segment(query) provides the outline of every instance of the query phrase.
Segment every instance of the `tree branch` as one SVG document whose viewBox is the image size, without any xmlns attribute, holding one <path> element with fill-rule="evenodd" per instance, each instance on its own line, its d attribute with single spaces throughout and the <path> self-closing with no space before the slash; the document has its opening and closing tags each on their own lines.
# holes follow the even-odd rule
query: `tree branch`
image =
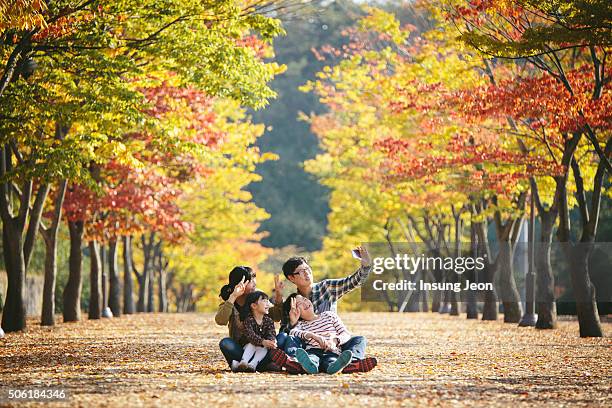
<svg viewBox="0 0 612 408">
<path fill-rule="evenodd" d="M 2 179 L 6 178 L 7 168 L 7 160 L 6 155 L 8 147 L 6 146 L 0 149 L 0 213 L 3 223 L 7 224 L 7 225 L 13 221 L 13 218 L 11 214 L 11 208 L 8 196 L 9 192 L 8 187 L 9 182 Z"/>
</svg>

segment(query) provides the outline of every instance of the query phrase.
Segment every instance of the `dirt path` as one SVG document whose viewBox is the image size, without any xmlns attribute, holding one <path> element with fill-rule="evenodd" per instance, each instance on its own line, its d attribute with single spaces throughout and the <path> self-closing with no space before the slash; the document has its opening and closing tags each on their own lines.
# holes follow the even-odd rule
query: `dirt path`
<svg viewBox="0 0 612 408">
<path fill-rule="evenodd" d="M 543 331 L 495 322 L 469 321 L 465 319 L 433 314 L 343 313 L 342 317 L 351 331 L 368 337 L 368 352 L 379 359 L 379 366 L 369 374 L 298 376 L 279 374 L 235 374 L 228 371 L 218 348 L 218 342 L 226 333 L 226 328 L 214 325 L 211 314 L 163 314 L 124 316 L 119 319 L 62 324 L 53 329 L 42 328 L 31 322 L 27 333 L 7 335 L 0 343 L 0 405 L 6 403 L 7 389 L 12 388 L 27 389 L 56 386 L 66 390 L 69 400 L 53 404 L 88 407 L 95 406 L 156 406 L 173 407 L 196 406 L 321 406 L 423 406 L 427 405 L 458 406 L 527 405 L 612 406 L 612 338 L 579 339 L 576 322 L 563 322 L 557 331 Z M 612 332 L 612 324 L 606 323 L 604 330 L 609 337 Z"/>
</svg>

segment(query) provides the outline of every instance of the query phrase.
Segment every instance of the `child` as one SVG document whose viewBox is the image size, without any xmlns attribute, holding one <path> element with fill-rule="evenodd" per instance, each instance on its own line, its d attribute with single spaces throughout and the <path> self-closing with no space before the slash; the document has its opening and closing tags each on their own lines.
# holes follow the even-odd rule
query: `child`
<svg viewBox="0 0 612 408">
<path fill-rule="evenodd" d="M 266 294 L 260 291 L 256 291 L 247 295 L 244 305 L 240 313 L 240 319 L 243 323 L 243 334 L 248 342 L 244 347 L 244 351 L 240 362 L 233 360 L 231 365 L 232 371 L 242 371 L 255 372 L 258 363 L 262 361 L 266 355 L 269 349 L 273 349 L 277 347 L 276 338 L 276 334 L 273 320 L 268 314 L 271 305 Z"/>
<path fill-rule="evenodd" d="M 291 329 L 290 335 L 298 337 L 306 341 L 306 349 L 298 348 L 295 354 L 298 361 L 306 372 L 312 374 L 316 373 L 320 370 L 329 374 L 334 374 L 342 370 L 352 362 L 353 352 L 349 350 L 342 351 L 340 347 L 351 339 L 351 335 L 335 312 L 327 311 L 317 315 L 314 311 L 312 303 L 306 298 L 299 295 L 293 294 L 284 303 L 285 313 L 297 304 L 297 308 L 300 314 L 300 319 L 295 327 Z"/>
</svg>

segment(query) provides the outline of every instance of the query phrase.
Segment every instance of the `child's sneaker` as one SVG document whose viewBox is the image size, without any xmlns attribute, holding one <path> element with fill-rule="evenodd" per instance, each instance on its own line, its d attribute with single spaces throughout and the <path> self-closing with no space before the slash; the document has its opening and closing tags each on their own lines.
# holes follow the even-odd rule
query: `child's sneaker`
<svg viewBox="0 0 612 408">
<path fill-rule="evenodd" d="M 238 369 L 237 371 L 242 372 L 248 372 L 249 370 L 249 364 L 245 361 L 243 360 L 239 362 Z"/>
<path fill-rule="evenodd" d="M 256 364 L 253 364 L 249 363 L 248 365 L 247 363 L 247 368 L 244 370 L 247 372 L 253 373 L 256 372 Z"/>
<path fill-rule="evenodd" d="M 337 373 L 343 369 L 348 365 L 349 365 L 352 359 L 353 355 L 350 350 L 344 350 L 335 361 L 328 366 L 327 371 L 328 374 L 333 374 Z"/>
<path fill-rule="evenodd" d="M 234 372 L 238 372 L 239 362 L 235 360 L 233 360 L 231 364 L 231 370 Z"/>
<path fill-rule="evenodd" d="M 318 367 L 310 358 L 307 352 L 301 348 L 296 349 L 296 357 L 298 361 L 305 371 L 310 374 L 314 374 L 318 373 Z"/>
<path fill-rule="evenodd" d="M 372 370 L 377 364 L 376 358 L 372 357 L 368 357 L 354 362 L 353 362 L 346 366 L 342 371 L 342 373 L 347 373 L 368 372 Z"/>
</svg>

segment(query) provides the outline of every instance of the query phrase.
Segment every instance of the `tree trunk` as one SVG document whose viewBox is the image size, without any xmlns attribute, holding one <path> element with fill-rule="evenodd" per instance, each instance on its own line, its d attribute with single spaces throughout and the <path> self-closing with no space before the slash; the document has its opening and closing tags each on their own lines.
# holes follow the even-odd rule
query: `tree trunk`
<svg viewBox="0 0 612 408">
<path fill-rule="evenodd" d="M 146 290 L 148 286 L 148 272 L 144 269 L 138 277 L 138 285 L 139 283 L 138 293 L 137 312 L 146 312 Z"/>
<path fill-rule="evenodd" d="M 474 290 L 468 289 L 466 296 L 466 305 L 467 319 L 478 319 L 478 314 L 476 294 Z M 470 228 L 470 254 L 475 260 L 478 256 L 478 238 L 476 232 L 474 223 L 472 221 Z M 477 272 L 475 266 L 467 272 L 467 277 L 470 282 L 477 282 Z"/>
<path fill-rule="evenodd" d="M 410 293 L 410 295 L 406 301 L 407 302 L 406 306 L 405 311 L 410 312 L 418 312 L 422 311 L 422 292 L 419 288 L 419 285 L 416 285 L 416 289 Z M 420 270 L 410 277 L 409 276 L 410 281 L 415 282 L 419 282 L 419 276 L 423 276 L 422 270 Z"/>
<path fill-rule="evenodd" d="M 101 265 L 99 245 L 95 240 L 89 241 L 90 263 L 90 290 L 89 313 L 89 319 L 100 319 L 102 311 L 101 275 Z"/>
<path fill-rule="evenodd" d="M 445 290 L 443 291 L 442 300 L 438 313 L 443 314 L 450 313 L 451 308 L 450 301 L 450 292 L 449 290 Z M 446 282 L 450 282 L 448 274 L 445 272 L 444 274 L 445 278 L 443 278 L 445 283 Z"/>
<path fill-rule="evenodd" d="M 570 243 L 564 243 L 563 246 L 566 254 L 570 255 L 570 274 L 576 302 L 576 308 L 579 324 L 581 337 L 603 337 L 596 301 L 596 293 L 594 285 L 590 281 L 588 265 L 589 256 L 592 250 L 592 245 L 581 243 L 575 246 Z"/>
<path fill-rule="evenodd" d="M 147 295 L 147 305 L 146 310 L 149 314 L 150 313 L 154 312 L 154 280 L 155 282 L 154 275 L 154 267 L 150 267 L 147 272 L 149 276 L 148 278 Z"/>
<path fill-rule="evenodd" d="M 149 297 L 149 293 L 153 291 L 150 287 L 151 272 L 150 272 L 152 261 L 152 253 L 154 244 L 155 234 L 154 232 L 150 233 L 148 243 L 145 233 L 141 237 L 141 241 L 143 253 L 143 271 L 139 274 L 135 271 L 137 275 L 139 285 L 137 311 L 142 312 L 153 311 L 153 304 L 149 305 L 147 301 Z M 152 299 L 152 292 L 151 297 Z"/>
<path fill-rule="evenodd" d="M 453 290 L 449 290 L 449 301 L 450 309 L 449 314 L 452 316 L 460 316 L 459 298 L 459 294 Z M 454 271 L 451 271 L 451 280 L 454 284 L 461 281 Z"/>
<path fill-rule="evenodd" d="M 429 300 L 428 291 L 421 291 L 421 311 L 424 312 L 429 312 Z"/>
<path fill-rule="evenodd" d="M 584 184 L 579 165 L 575 160 L 571 159 L 571 165 L 576 186 L 576 198 L 579 204 L 582 232 L 580 242 L 575 246 L 571 241 L 570 232 L 569 209 L 567 197 L 567 174 L 555 177 L 560 206 L 558 236 L 570 268 L 570 275 L 576 303 L 576 308 L 581 337 L 602 337 L 603 333 L 599 318 L 596 300 L 595 289 L 590 280 L 588 262 L 597 230 L 603 181 L 606 173 L 604 163 L 600 161 L 593 182 L 593 189 L 590 208 L 587 204 L 586 195 L 584 189 Z M 608 138 L 605 151 L 608 156 L 612 151 L 612 138 Z"/>
<path fill-rule="evenodd" d="M 502 298 L 502 302 L 504 309 L 504 323 L 518 323 L 522 316 L 522 311 L 520 295 L 517 289 L 513 273 L 513 256 L 512 243 L 508 240 L 504 239 L 499 242 L 500 246 L 500 252 L 498 256 L 498 260 L 500 275 L 500 294 Z M 521 221 L 514 221 L 516 223 Z"/>
<path fill-rule="evenodd" d="M 57 248 L 56 237 L 49 237 L 49 239 L 45 239 L 45 246 L 46 250 L 45 257 L 45 266 L 42 309 L 41 318 L 41 325 L 46 326 L 53 326 L 55 323 L 54 314 L 55 304 L 54 300 L 55 294 L 55 282 L 57 270 L 57 264 L 56 260 L 57 254 Z"/>
<path fill-rule="evenodd" d="M 83 221 L 69 221 L 68 224 L 70 236 L 69 275 L 63 294 L 63 318 L 64 322 L 77 321 L 81 320 L 81 310 L 80 305 L 82 282 L 82 249 L 84 225 Z"/>
<path fill-rule="evenodd" d="M 159 289 L 158 287 L 159 292 L 158 297 L 159 295 L 158 302 L 158 312 L 167 312 L 168 308 L 167 291 L 165 285 L 166 274 L 164 269 L 162 267 L 159 271 L 159 279 L 158 283 Z"/>
<path fill-rule="evenodd" d="M 0 149 L 0 217 L 2 221 L 3 235 L 3 248 L 8 285 L 1 325 L 7 333 L 22 330 L 26 327 L 25 282 L 28 265 L 34 246 L 49 188 L 48 184 L 41 184 L 37 190 L 33 206 L 31 202 L 34 180 L 26 178 L 21 185 L 20 194 L 17 195 L 17 200 L 13 199 L 13 183 L 5 181 L 13 170 L 13 154 L 19 155 L 16 146 L 11 147 L 10 141 Z"/>
<path fill-rule="evenodd" d="M 106 248 L 103 243 L 98 243 L 98 249 L 100 260 L 100 273 L 100 278 L 101 286 L 100 284 L 101 298 L 101 317 L 111 317 L 108 313 L 108 275 L 106 271 L 107 259 Z"/>
<path fill-rule="evenodd" d="M 192 293 L 193 295 L 193 285 L 191 284 L 180 283 L 180 293 L 177 299 L 177 312 L 189 312 L 192 308 L 193 298 Z"/>
<path fill-rule="evenodd" d="M 1 325 L 5 332 L 11 332 L 23 330 L 26 326 L 26 314 L 25 299 L 24 295 L 26 270 L 23 254 L 23 242 L 21 238 L 21 234 L 8 224 L 3 222 L 2 226 L 3 230 L 3 250 L 6 272 L 7 270 L 7 289 Z"/>
<path fill-rule="evenodd" d="M 41 318 L 41 325 L 46 326 L 53 326 L 55 323 L 55 290 L 57 270 L 57 235 L 61 218 L 61 212 L 67 185 L 67 181 L 63 180 L 60 184 L 55 201 L 52 223 L 47 230 L 41 227 L 41 233 L 44 239 L 46 251 L 45 256 L 45 266 L 42 309 Z"/>
<path fill-rule="evenodd" d="M 121 290 L 119 280 L 119 276 L 117 260 L 117 241 L 115 239 L 109 243 L 108 257 L 109 265 L 109 305 L 114 317 L 120 317 L 121 313 L 121 307 L 120 302 Z"/>
<path fill-rule="evenodd" d="M 540 211 L 541 229 L 540 239 L 536 247 L 535 265 L 536 269 L 537 316 L 536 328 L 541 329 L 553 329 L 557 327 L 557 316 L 554 289 L 554 276 L 550 259 L 554 225 L 557 217 L 557 211 Z"/>
<path fill-rule="evenodd" d="M 516 243 L 520 229 L 521 218 L 517 219 L 511 217 L 503 222 L 501 213 L 498 209 L 494 214 L 496 235 L 499 243 L 499 251 L 495 261 L 495 268 L 488 268 L 493 274 L 487 273 L 487 282 L 495 284 L 495 276 L 498 271 L 500 275 L 499 289 L 504 307 L 504 322 L 509 323 L 518 323 L 522 316 L 520 296 L 517 289 L 513 274 L 513 256 L 514 244 Z M 497 301 L 497 296 L 489 291 L 485 291 L 485 311 L 483 311 L 483 320 L 492 320 L 493 314 L 493 306 L 495 309 L 495 316 L 497 319 L 497 305 L 492 306 L 486 302 Z M 523 206 L 526 195 L 522 194 L 518 205 Z"/>
<path fill-rule="evenodd" d="M 482 320 L 492 320 L 494 321 L 498 319 L 498 314 L 497 295 L 495 290 L 485 290 L 484 293 L 484 301 L 482 315 Z M 490 283 L 494 283 L 495 281 L 496 270 L 498 267 L 498 263 L 497 261 L 492 264 L 485 263 L 484 275 L 485 277 L 485 282 Z"/>
<path fill-rule="evenodd" d="M 461 235 L 462 225 L 461 214 L 461 210 L 456 214 L 453 206 L 453 213 L 455 220 L 455 257 L 458 258 L 462 256 L 461 240 L 462 234 Z M 450 291 L 450 298 L 451 306 L 450 315 L 455 316 L 460 316 L 459 297 L 459 293 L 454 291 Z M 460 274 L 452 270 L 451 275 L 452 279 L 451 279 L 453 283 L 461 282 Z"/>
<path fill-rule="evenodd" d="M 156 253 L 158 272 L 158 311 L 162 313 L 167 312 L 168 310 L 167 290 L 166 283 L 166 272 L 167 262 L 164 262 L 163 251 L 162 252 L 161 240 Z"/>
<path fill-rule="evenodd" d="M 478 241 L 478 254 L 484 258 L 484 267 L 482 274 L 485 283 L 495 283 L 496 270 L 498 266 L 497 262 L 492 262 L 490 247 L 488 241 L 487 223 L 486 219 L 482 221 L 473 223 Z M 497 320 L 498 316 L 497 295 L 495 290 L 485 290 L 483 302 L 482 320 Z M 482 204 L 478 204 L 473 206 L 472 210 L 474 214 L 481 215 L 484 209 Z"/>
<path fill-rule="evenodd" d="M 124 314 L 134 314 L 135 308 L 133 297 L 133 282 L 131 274 L 133 269 L 131 248 L 132 244 L 132 238 L 128 236 L 123 236 L 123 257 L 124 275 L 123 298 L 124 296 L 123 310 Z"/>
<path fill-rule="evenodd" d="M 441 291 L 435 290 L 437 291 L 433 291 L 432 298 L 432 305 L 431 310 L 434 314 L 440 312 L 441 308 L 441 302 L 442 298 Z M 435 268 L 433 272 L 433 276 L 436 282 L 443 283 L 443 272 Z M 440 256 L 440 253 L 436 253 L 432 256 Z"/>
</svg>

